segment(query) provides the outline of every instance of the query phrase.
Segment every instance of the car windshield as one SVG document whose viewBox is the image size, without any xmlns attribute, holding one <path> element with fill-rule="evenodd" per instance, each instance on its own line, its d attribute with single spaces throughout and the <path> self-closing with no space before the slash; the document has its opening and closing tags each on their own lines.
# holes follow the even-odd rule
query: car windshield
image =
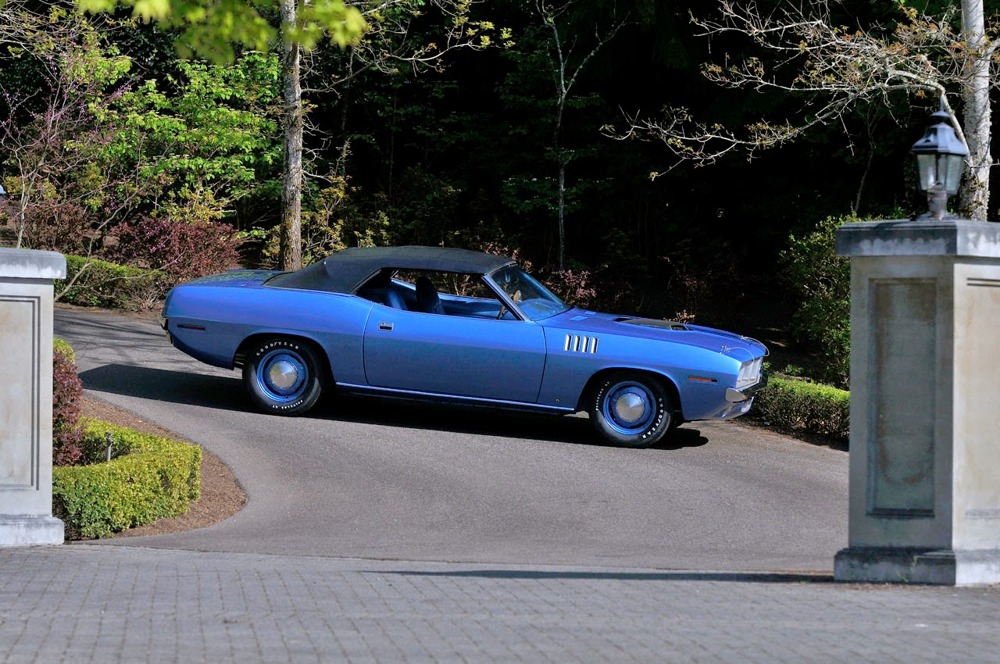
<svg viewBox="0 0 1000 664">
<path fill-rule="evenodd" d="M 538 320 L 546 318 L 566 310 L 570 307 L 537 280 L 516 266 L 510 265 L 499 269 L 490 275 L 491 280 L 511 299 L 530 320 Z"/>
</svg>

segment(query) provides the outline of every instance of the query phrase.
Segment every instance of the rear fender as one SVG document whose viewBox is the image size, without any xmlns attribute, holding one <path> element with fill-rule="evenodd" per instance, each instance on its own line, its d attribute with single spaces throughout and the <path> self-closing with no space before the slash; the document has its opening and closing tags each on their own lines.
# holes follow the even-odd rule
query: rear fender
<svg viewBox="0 0 1000 664">
<path fill-rule="evenodd" d="M 320 378 L 322 383 L 329 384 L 334 383 L 334 374 L 331 359 L 327 354 L 322 344 L 317 340 L 304 335 L 275 331 L 263 331 L 252 334 L 241 342 L 233 359 L 233 368 L 242 369 L 245 364 L 247 356 L 251 348 L 261 342 L 279 338 L 296 340 L 308 346 L 320 361 L 323 374 Z"/>
</svg>

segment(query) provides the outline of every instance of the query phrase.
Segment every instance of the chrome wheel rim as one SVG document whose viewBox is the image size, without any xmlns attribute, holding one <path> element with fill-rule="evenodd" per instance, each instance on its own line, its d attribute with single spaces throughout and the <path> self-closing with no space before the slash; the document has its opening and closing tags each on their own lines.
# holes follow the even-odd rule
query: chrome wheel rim
<svg viewBox="0 0 1000 664">
<path fill-rule="evenodd" d="M 271 399 L 281 402 L 293 401 L 304 394 L 308 378 L 308 369 L 302 357 L 295 353 L 286 349 L 272 350 L 264 356 L 258 365 L 256 373 L 257 382 L 260 387 Z"/>
<path fill-rule="evenodd" d="M 602 413 L 606 421 L 617 431 L 626 435 L 633 435 L 642 433 L 652 425 L 656 414 L 656 400 L 651 390 L 641 383 L 632 381 L 615 384 L 607 392 L 602 402 Z"/>
<path fill-rule="evenodd" d="M 645 402 L 642 397 L 634 392 L 628 392 L 618 397 L 614 404 L 614 410 L 616 421 L 633 423 L 642 420 L 647 408 Z"/>
</svg>

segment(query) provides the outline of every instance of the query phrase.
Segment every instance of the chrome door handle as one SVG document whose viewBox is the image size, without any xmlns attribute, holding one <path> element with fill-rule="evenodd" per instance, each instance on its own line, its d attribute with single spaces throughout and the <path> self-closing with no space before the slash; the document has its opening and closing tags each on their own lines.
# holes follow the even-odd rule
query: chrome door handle
<svg viewBox="0 0 1000 664">
<path fill-rule="evenodd" d="M 392 331 L 394 326 L 393 322 L 388 322 L 380 321 L 378 325 L 379 330 L 388 331 Z"/>
</svg>

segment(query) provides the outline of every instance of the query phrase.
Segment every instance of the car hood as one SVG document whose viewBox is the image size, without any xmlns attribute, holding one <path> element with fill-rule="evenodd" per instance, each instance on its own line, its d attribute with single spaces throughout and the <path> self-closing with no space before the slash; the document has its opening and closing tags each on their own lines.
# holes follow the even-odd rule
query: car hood
<svg viewBox="0 0 1000 664">
<path fill-rule="evenodd" d="M 719 352 L 746 361 L 767 354 L 767 349 L 763 344 L 753 338 L 709 327 L 659 319 L 607 314 L 578 309 L 572 309 L 547 319 L 542 323 L 547 327 L 557 327 L 577 333 L 597 335 L 615 335 L 668 341 Z"/>
</svg>

